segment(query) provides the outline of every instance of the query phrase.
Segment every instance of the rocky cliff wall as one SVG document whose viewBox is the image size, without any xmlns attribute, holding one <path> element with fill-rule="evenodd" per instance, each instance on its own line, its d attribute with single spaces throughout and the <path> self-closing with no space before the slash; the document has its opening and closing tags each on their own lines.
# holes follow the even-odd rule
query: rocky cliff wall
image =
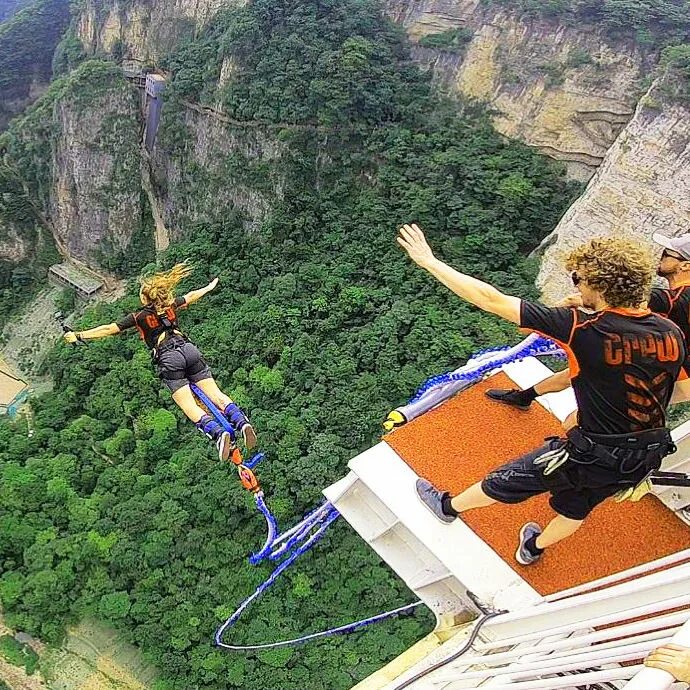
<svg viewBox="0 0 690 690">
<path fill-rule="evenodd" d="M 141 158 L 139 151 L 140 119 L 136 90 L 123 79 L 86 105 L 81 105 L 70 99 L 62 99 L 56 103 L 53 114 L 56 134 L 52 146 L 52 161 L 53 181 L 50 191 L 48 214 L 57 243 L 70 255 L 93 265 L 103 265 L 104 259 L 118 253 L 126 253 L 142 215 L 140 194 Z"/>
<path fill-rule="evenodd" d="M 527 20 L 475 0 L 384 0 L 386 11 L 392 19 L 403 24 L 415 47 L 413 57 L 433 70 L 434 79 L 446 92 L 461 94 L 487 102 L 495 111 L 494 124 L 501 133 L 524 141 L 552 157 L 565 162 L 571 176 L 587 181 L 602 161 L 607 151 L 632 115 L 637 101 L 642 92 L 639 85 L 642 77 L 649 72 L 652 60 L 633 45 L 614 45 L 593 27 L 569 27 L 553 21 Z M 442 39 L 458 28 L 464 33 L 463 45 L 444 48 L 422 47 L 431 38 Z"/>
<path fill-rule="evenodd" d="M 280 167 L 276 164 L 285 151 L 285 146 L 263 128 L 240 128 L 232 125 L 221 112 L 191 104 L 179 102 L 171 105 L 164 113 L 159 139 L 151 159 L 153 191 L 158 201 L 158 211 L 172 241 L 189 236 L 189 225 L 206 220 L 220 221 L 232 211 L 239 212 L 247 231 L 254 231 L 260 226 L 272 207 L 282 199 L 283 181 L 273 176 Z"/>
<path fill-rule="evenodd" d="M 36 251 L 35 245 L 39 232 L 52 237 L 60 252 L 94 267 L 103 267 L 121 270 L 131 254 L 141 250 L 141 245 L 133 250 L 133 242 L 141 231 L 147 209 L 142 206 L 140 141 L 142 120 L 139 109 L 139 94 L 134 87 L 124 80 L 117 66 L 92 60 L 68 76 L 53 83 L 47 93 L 19 119 L 14 121 L 2 142 L 5 149 L 0 171 L 0 255 L 13 261 L 20 261 Z"/>
<path fill-rule="evenodd" d="M 620 135 L 584 193 L 567 212 L 554 231 L 542 244 L 543 257 L 538 282 L 546 300 L 556 300 L 573 290 L 563 270 L 562 260 L 565 253 L 582 242 L 599 235 L 626 235 L 638 240 L 650 241 L 654 231 L 674 236 L 690 232 L 690 103 L 669 100 L 663 81 L 657 81 L 640 101 L 632 119 Z"/>
<path fill-rule="evenodd" d="M 222 7 L 243 5 L 246 0 L 169 0 L 153 2 L 146 0 L 117 0 L 105 4 L 95 0 L 86 0 L 77 22 L 76 33 L 88 55 L 103 54 L 127 58 L 144 63 L 155 63 L 177 45 L 182 39 L 194 36 L 213 16 Z"/>
<path fill-rule="evenodd" d="M 613 44 L 591 27 L 568 27 L 551 21 L 527 20 L 475 0 L 383 0 L 384 11 L 395 21 L 403 25 L 415 46 L 412 56 L 423 65 L 430 67 L 438 84 L 446 90 L 486 101 L 496 110 L 495 125 L 505 135 L 518 138 L 555 158 L 565 162 L 572 176 L 587 181 L 604 158 L 605 153 L 631 116 L 640 93 L 639 82 L 650 69 L 650 60 L 635 45 Z M 102 53 L 122 56 L 145 63 L 157 61 L 183 38 L 197 33 L 225 3 L 221 0 L 175 0 L 152 3 L 142 0 L 101 4 L 95 0 L 86 0 L 77 22 L 77 34 L 88 54 Z M 456 29 L 466 30 L 472 39 L 460 48 L 426 48 L 418 44 L 424 37 L 437 36 Z M 231 5 L 241 6 L 246 0 L 232 0 Z"/>
</svg>

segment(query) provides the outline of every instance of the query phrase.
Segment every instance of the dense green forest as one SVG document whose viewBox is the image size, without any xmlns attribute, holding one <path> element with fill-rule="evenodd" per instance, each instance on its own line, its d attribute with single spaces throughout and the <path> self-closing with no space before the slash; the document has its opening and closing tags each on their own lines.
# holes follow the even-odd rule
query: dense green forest
<svg viewBox="0 0 690 690">
<path fill-rule="evenodd" d="M 503 5 L 507 7 L 517 9 L 528 16 L 556 18 L 577 25 L 584 23 L 600 26 L 612 36 L 619 38 L 634 38 L 638 44 L 651 48 L 656 48 L 690 42 L 690 0 L 481 0 L 486 4 Z"/>
<path fill-rule="evenodd" d="M 231 179 L 276 197 L 259 230 L 247 234 L 241 213 L 221 207 L 187 227 L 187 240 L 173 244 L 160 264 L 191 258 L 197 271 L 181 292 L 219 275 L 219 288 L 183 315 L 182 326 L 205 353 L 220 384 L 250 412 L 268 458 L 259 469 L 271 506 L 283 527 L 291 524 L 319 501 L 322 488 L 345 474 L 347 460 L 377 441 L 381 419 L 428 375 L 457 365 L 475 349 L 514 338 L 513 328 L 462 303 L 410 264 L 395 245 L 395 228 L 403 221 L 418 220 L 443 258 L 518 295 L 533 294 L 534 266 L 522 258 L 550 231 L 577 192 L 557 166 L 527 147 L 498 136 L 481 110 L 467 105 L 460 114 L 434 98 L 427 77 L 412 64 L 401 30 L 384 20 L 371 0 L 256 0 L 244 8 L 223 13 L 200 38 L 183 46 L 165 62 L 172 73 L 158 145 L 178 168 L 189 201 L 213 197 Z M 93 615 L 113 624 L 162 671 L 154 690 L 224 689 L 346 690 L 425 634 L 433 623 L 427 612 L 310 646 L 243 656 L 222 653 L 211 646 L 213 630 L 270 573 L 270 566 L 250 567 L 245 557 L 263 541 L 263 524 L 230 468 L 216 462 L 210 444 L 184 420 L 156 378 L 143 345 L 131 334 L 76 348 L 58 345 L 47 366 L 56 390 L 33 401 L 35 433 L 29 439 L 24 422 L 0 421 L 0 599 L 8 624 L 56 644 L 68 622 Z M 349 621 L 410 601 L 410 593 L 344 523 L 334 525 L 318 547 L 295 564 L 231 634 L 236 642 L 271 641 Z M 271 165 L 234 152 L 217 152 L 217 168 L 207 170 L 194 158 L 185 101 L 219 102 L 232 118 L 285 124 L 263 133 L 281 152 Z M 80 326 L 109 322 L 138 305 L 134 284 L 125 300 L 91 308 Z M 218 76 L 224 59 L 234 64 L 233 80 L 217 92 Z M 79 98 L 88 86 L 77 80 L 69 97 Z M 104 69 L 88 62 L 79 70 Z"/>
<path fill-rule="evenodd" d="M 29 0 L 0 0 L 0 23 L 8 19 L 28 3 Z"/>
<path fill-rule="evenodd" d="M 69 23 L 70 17 L 68 0 L 35 0 L 0 25 L 0 130 L 5 126 L 10 116 L 15 112 L 10 105 L 12 101 L 28 98 L 33 84 L 46 85 L 51 78 L 53 53 Z"/>
</svg>

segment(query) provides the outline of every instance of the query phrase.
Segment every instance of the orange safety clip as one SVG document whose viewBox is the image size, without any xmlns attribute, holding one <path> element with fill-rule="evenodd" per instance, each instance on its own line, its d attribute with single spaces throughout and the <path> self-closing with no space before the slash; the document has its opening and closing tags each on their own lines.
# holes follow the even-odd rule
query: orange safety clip
<svg viewBox="0 0 690 690">
<path fill-rule="evenodd" d="M 254 493 L 260 490 L 259 482 L 252 470 L 243 465 L 238 465 L 238 471 L 239 477 L 243 487 L 249 491 Z"/>
<path fill-rule="evenodd" d="M 232 453 L 230 458 L 233 464 L 237 466 L 241 465 L 243 460 L 241 452 L 239 448 L 235 447 L 232 451 Z"/>
</svg>

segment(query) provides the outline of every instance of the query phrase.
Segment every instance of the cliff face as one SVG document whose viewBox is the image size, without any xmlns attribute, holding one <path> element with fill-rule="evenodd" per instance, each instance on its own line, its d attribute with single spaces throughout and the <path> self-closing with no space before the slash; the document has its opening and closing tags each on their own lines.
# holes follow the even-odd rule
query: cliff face
<svg viewBox="0 0 690 690">
<path fill-rule="evenodd" d="M 18 234 L 16 229 L 10 225 L 3 223 L 0 218 L 0 260 L 7 261 L 13 263 L 18 263 L 27 258 L 29 249 L 27 240 Z"/>
<path fill-rule="evenodd" d="M 54 83 L 46 94 L 21 119 L 14 121 L 5 139 L 6 152 L 0 168 L 0 196 L 7 201 L 0 205 L 0 256 L 16 261 L 26 258 L 41 233 L 52 237 L 60 252 L 95 267 L 122 269 L 132 253 L 141 252 L 142 247 L 133 245 L 146 216 L 141 193 L 140 117 L 137 90 L 121 77 L 119 67 L 92 61 L 84 65 L 68 77 Z"/>
<path fill-rule="evenodd" d="M 601 163 L 607 151 L 631 116 L 640 93 L 638 82 L 650 69 L 640 50 L 631 45 L 611 45 L 607 39 L 590 28 L 570 27 L 547 21 L 523 20 L 492 6 L 486 7 L 477 0 L 385 0 L 386 11 L 393 20 L 402 23 L 413 43 L 418 44 L 413 53 L 414 58 L 433 70 L 434 79 L 443 89 L 487 102 L 496 112 L 493 123 L 502 134 L 522 140 L 554 158 L 565 161 L 571 176 L 587 181 Z M 420 40 L 428 44 L 430 36 L 441 38 L 458 29 L 464 32 L 466 43 L 459 48 L 430 48 L 419 45 Z"/>
<path fill-rule="evenodd" d="M 562 255 L 584 241 L 598 235 L 626 235 L 639 240 L 651 241 L 652 233 L 658 232 L 671 236 L 690 232 L 690 103 L 669 101 L 663 80 L 656 82 L 640 102 L 632 119 L 607 154 L 604 161 L 584 193 L 567 212 L 552 234 L 542 243 L 543 257 L 538 283 L 546 300 L 556 300 L 573 290 L 562 268 Z"/>
<path fill-rule="evenodd" d="M 113 55 L 117 54 L 144 63 L 155 62 L 177 45 L 182 39 L 194 36 L 213 16 L 222 7 L 243 5 L 246 0 L 177 0 L 150 2 L 146 0 L 120 1 L 104 4 L 96 0 L 86 0 L 78 19 L 76 33 L 88 55 L 100 54 Z"/>
<path fill-rule="evenodd" d="M 102 265 L 105 257 L 127 252 L 133 233 L 142 215 L 140 192 L 139 117 L 136 91 L 123 80 L 115 89 L 110 89 L 82 108 L 69 99 L 57 101 L 54 110 L 54 123 L 57 134 L 52 145 L 52 168 L 54 176 L 49 195 L 48 214 L 58 246 L 63 247 L 69 255 L 89 263 Z"/>
<path fill-rule="evenodd" d="M 286 148 L 263 129 L 235 128 L 221 112 L 186 103 L 172 105 L 164 114 L 159 139 L 151 159 L 153 192 L 157 200 L 157 211 L 166 227 L 170 240 L 178 240 L 189 235 L 189 225 L 202 220 L 221 220 L 233 211 L 241 214 L 246 230 L 250 232 L 258 228 L 272 207 L 282 199 L 282 179 L 266 178 L 267 171 L 279 168 L 276 164 Z M 176 141 L 184 141 L 184 146 L 176 146 Z"/>
<path fill-rule="evenodd" d="M 11 98 L 3 98 L 0 102 L 0 131 L 4 130 L 12 118 L 19 114 L 27 107 L 47 91 L 47 82 L 35 77 L 27 80 L 25 93 Z"/>
</svg>

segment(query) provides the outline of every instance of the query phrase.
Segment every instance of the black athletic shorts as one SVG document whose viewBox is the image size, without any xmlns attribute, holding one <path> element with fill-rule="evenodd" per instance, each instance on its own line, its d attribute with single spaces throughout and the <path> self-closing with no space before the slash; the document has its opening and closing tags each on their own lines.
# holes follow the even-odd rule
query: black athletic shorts
<svg viewBox="0 0 690 690">
<path fill-rule="evenodd" d="M 174 344 L 166 348 L 159 354 L 156 369 L 158 374 L 164 383 L 172 393 L 191 383 L 196 383 L 202 380 L 212 378 L 211 371 L 197 347 L 190 341 L 177 340 Z"/>
<path fill-rule="evenodd" d="M 482 489 L 490 497 L 500 502 L 509 504 L 522 502 L 534 496 L 547 492 L 551 494 L 549 502 L 552 508 L 560 515 L 575 520 L 583 520 L 600 503 L 631 483 L 621 484 L 621 475 L 599 467 L 577 464 L 571 461 L 567 462 L 548 476 L 543 474 L 544 466 L 535 466 L 534 461 L 541 455 L 563 444 L 563 439 L 548 439 L 545 444 L 515 460 L 507 463 L 488 474 L 482 482 Z M 639 482 L 647 475 L 645 470 L 639 475 Z"/>
</svg>

